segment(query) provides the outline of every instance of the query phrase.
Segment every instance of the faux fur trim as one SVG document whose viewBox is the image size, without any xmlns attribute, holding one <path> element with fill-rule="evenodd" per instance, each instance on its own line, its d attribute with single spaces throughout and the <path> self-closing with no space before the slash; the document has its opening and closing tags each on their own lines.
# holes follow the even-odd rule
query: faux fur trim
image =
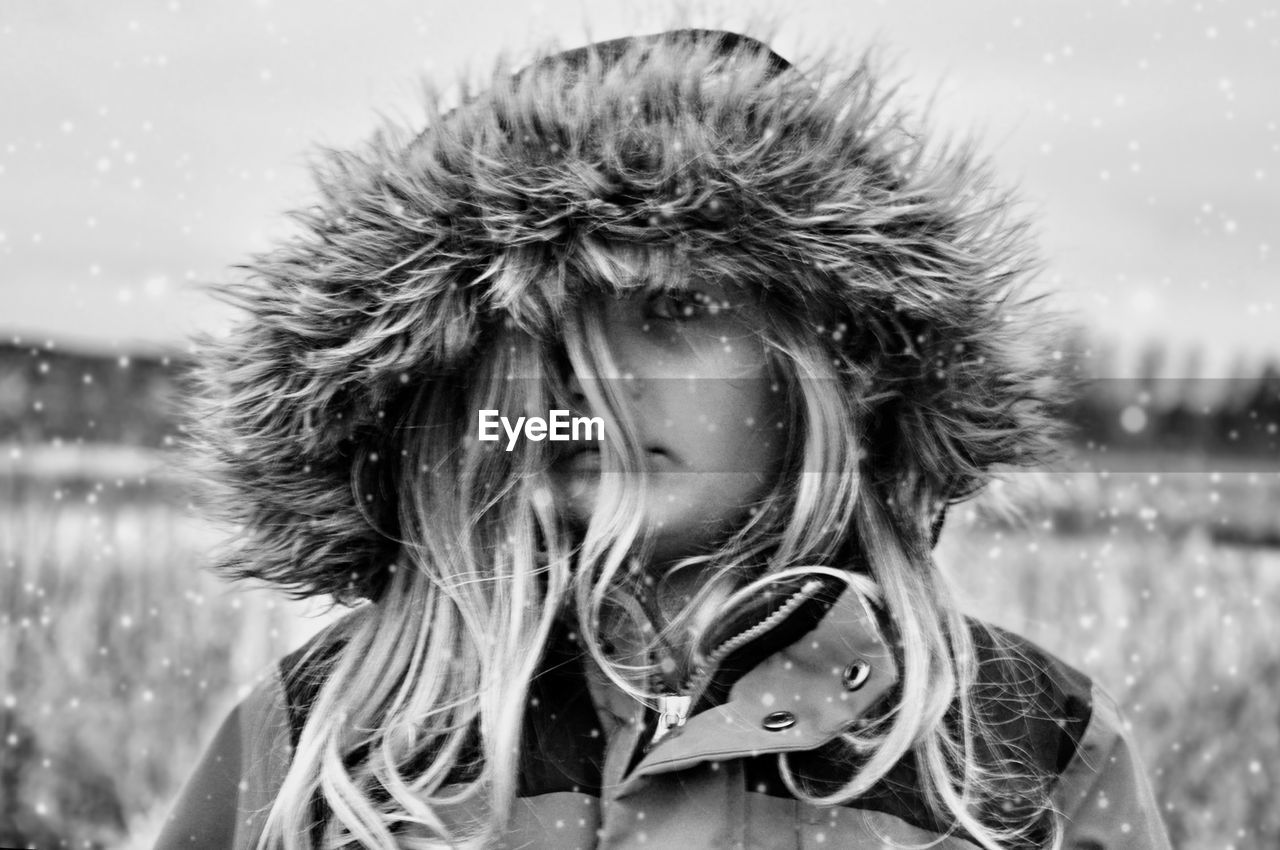
<svg viewBox="0 0 1280 850">
<path fill-rule="evenodd" d="M 227 337 L 204 341 L 194 431 L 226 490 L 222 503 L 241 528 L 242 548 L 223 563 L 230 571 L 283 585 L 298 594 L 372 595 L 397 549 L 356 503 L 351 482 L 413 384 L 459 374 L 503 320 L 548 334 L 578 294 L 605 284 L 579 261 L 584 240 L 650 245 L 674 252 L 694 272 L 703 266 L 759 282 L 825 332 L 847 325 L 831 342 L 872 363 L 879 382 L 867 468 L 903 522 L 927 525 L 936 507 L 977 490 L 993 465 L 1034 463 L 1049 448 L 1052 365 L 1022 287 L 1032 267 L 1024 224 L 966 149 L 930 149 L 906 128 L 864 60 L 842 70 L 836 61 L 795 73 L 753 41 L 709 33 L 683 33 L 613 44 L 605 57 L 592 49 L 544 59 L 515 76 L 499 69 L 488 91 L 419 128 L 384 130 L 362 151 L 329 153 L 318 169 L 319 199 L 295 215 L 302 232 L 248 264 L 246 278 L 222 290 L 247 316 Z"/>
</svg>

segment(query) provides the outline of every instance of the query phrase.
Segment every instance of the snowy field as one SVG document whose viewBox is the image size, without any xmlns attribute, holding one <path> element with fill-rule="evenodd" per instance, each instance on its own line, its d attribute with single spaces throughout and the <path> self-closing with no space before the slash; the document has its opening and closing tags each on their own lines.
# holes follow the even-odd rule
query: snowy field
<svg viewBox="0 0 1280 850">
<path fill-rule="evenodd" d="M 117 458 L 80 461 L 77 469 L 12 459 L 0 473 L 0 808 L 0 846 L 33 841 L 39 846 L 147 848 L 172 797 L 215 725 L 270 661 L 297 644 L 322 623 L 302 605 L 223 585 L 199 569 L 216 538 L 190 511 L 178 487 L 163 476 Z M 1218 475 L 1022 475 L 977 505 L 954 507 L 939 554 L 973 612 L 1024 633 L 1101 680 L 1125 705 L 1158 790 L 1176 846 L 1186 848 L 1273 848 L 1280 845 L 1274 782 L 1280 773 L 1280 627 L 1280 549 L 1238 542 L 1274 539 L 1279 529 L 1280 475 L 1237 472 Z M 1020 521 L 1007 516 L 1009 503 L 1023 507 Z"/>
</svg>

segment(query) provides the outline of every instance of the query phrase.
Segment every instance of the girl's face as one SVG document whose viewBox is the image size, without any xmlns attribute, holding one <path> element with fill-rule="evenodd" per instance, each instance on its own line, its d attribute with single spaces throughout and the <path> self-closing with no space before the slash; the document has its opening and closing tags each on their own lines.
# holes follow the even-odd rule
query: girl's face
<svg viewBox="0 0 1280 850">
<path fill-rule="evenodd" d="M 654 560 L 659 564 L 697 553 L 745 517 L 750 507 L 772 484 L 785 450 L 783 391 L 771 374 L 765 348 L 752 320 L 758 308 L 747 294 L 721 284 L 693 284 L 686 291 L 639 294 L 606 300 L 600 311 L 603 335 L 618 373 L 613 379 L 635 427 L 647 476 L 642 522 L 654 542 Z M 551 468 L 558 500 L 570 518 L 585 524 L 596 506 L 601 480 L 599 443 L 575 444 Z"/>
</svg>

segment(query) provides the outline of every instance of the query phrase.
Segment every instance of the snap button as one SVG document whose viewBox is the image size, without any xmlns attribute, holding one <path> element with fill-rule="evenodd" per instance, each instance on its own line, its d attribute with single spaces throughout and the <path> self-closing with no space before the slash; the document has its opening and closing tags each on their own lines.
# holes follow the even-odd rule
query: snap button
<svg viewBox="0 0 1280 850">
<path fill-rule="evenodd" d="M 842 678 L 843 684 L 847 691 L 856 691 L 864 685 L 870 676 L 871 670 L 870 664 L 864 660 L 859 659 L 850 663 L 844 670 Z"/>
<path fill-rule="evenodd" d="M 779 731 L 784 730 L 792 726 L 796 723 L 796 718 L 794 714 L 788 711 L 776 711 L 765 716 L 762 722 L 762 727 L 767 730 L 772 731 Z"/>
</svg>

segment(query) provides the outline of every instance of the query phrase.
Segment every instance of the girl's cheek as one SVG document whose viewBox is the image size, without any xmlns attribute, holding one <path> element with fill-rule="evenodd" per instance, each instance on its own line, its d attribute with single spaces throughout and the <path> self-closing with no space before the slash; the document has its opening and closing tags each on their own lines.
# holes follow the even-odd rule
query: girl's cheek
<svg viewBox="0 0 1280 850">
<path fill-rule="evenodd" d="M 763 344 L 752 330 L 744 325 L 742 317 L 727 315 L 684 322 L 630 316 L 620 321 L 611 322 L 607 330 L 612 355 L 619 372 L 637 377 L 665 378 L 741 379 L 754 377 L 766 367 L 767 358 Z"/>
<path fill-rule="evenodd" d="M 758 338 L 750 334 L 740 334 L 736 336 L 721 336 L 708 343 L 702 354 L 704 360 L 713 371 L 726 378 L 756 379 L 762 377 L 767 370 L 768 360 L 766 350 Z"/>
<path fill-rule="evenodd" d="M 621 325 L 610 329 L 610 347 L 616 364 L 620 372 L 638 377 L 658 377 L 677 373 L 682 362 L 688 360 L 690 353 L 689 341 L 664 322 L 644 322 Z"/>
<path fill-rule="evenodd" d="M 706 378 L 749 378 L 764 368 L 767 360 L 763 344 L 754 333 L 736 321 L 709 319 L 683 323 L 664 323 L 669 327 L 653 328 L 647 337 L 656 361 L 661 360 L 668 365 L 668 373 L 677 377 L 696 376 Z"/>
</svg>

